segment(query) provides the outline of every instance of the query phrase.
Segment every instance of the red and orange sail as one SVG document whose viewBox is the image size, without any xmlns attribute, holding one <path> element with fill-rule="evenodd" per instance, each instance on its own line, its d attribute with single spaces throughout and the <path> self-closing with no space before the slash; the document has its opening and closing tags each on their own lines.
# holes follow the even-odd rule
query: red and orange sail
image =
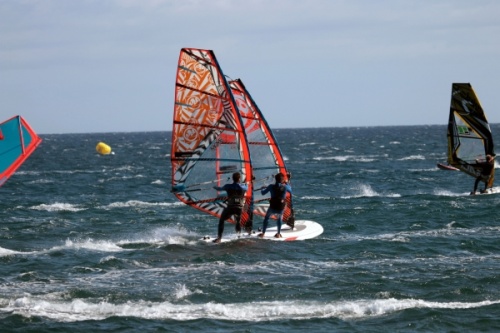
<svg viewBox="0 0 500 333">
<path fill-rule="evenodd" d="M 241 117 L 228 84 L 213 52 L 209 50 L 183 48 L 180 53 L 176 77 L 171 156 L 172 172 L 172 192 L 183 202 L 200 210 L 219 217 L 225 206 L 226 194 L 217 192 L 213 187 L 232 182 L 231 177 L 234 172 L 241 172 L 242 180 L 249 186 L 246 195 L 246 207 L 251 207 L 253 190 L 252 181 L 253 175 L 248 144 Z M 252 220 L 252 212 L 250 208 L 242 214 L 241 224 L 248 227 Z"/>
<path fill-rule="evenodd" d="M 241 80 L 237 79 L 230 82 L 230 86 L 240 114 L 242 119 L 249 147 L 254 178 L 253 185 L 256 189 L 275 182 L 274 176 L 281 172 L 287 179 L 289 174 L 277 142 L 271 130 L 262 113 Z M 267 210 L 269 199 L 269 195 L 263 197 L 259 191 L 255 191 L 253 200 L 254 204 L 253 209 L 254 214 L 264 216 Z M 287 223 L 293 225 L 293 221 L 294 217 L 291 196 L 287 193 L 287 203 L 283 216 L 283 220 Z"/>
<path fill-rule="evenodd" d="M 0 124 L 0 186 L 2 186 L 7 180 L 24 162 L 35 150 L 42 140 L 34 131 L 28 123 L 20 116 L 14 116 Z"/>
</svg>

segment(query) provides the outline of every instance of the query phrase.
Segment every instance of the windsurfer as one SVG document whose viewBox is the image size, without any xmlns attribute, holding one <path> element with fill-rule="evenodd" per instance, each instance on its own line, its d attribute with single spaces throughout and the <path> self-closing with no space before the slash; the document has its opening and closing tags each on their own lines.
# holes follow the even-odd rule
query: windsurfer
<svg viewBox="0 0 500 333">
<path fill-rule="evenodd" d="M 476 163 L 473 167 L 480 169 L 480 173 L 478 177 L 476 178 L 473 191 L 472 190 L 471 195 L 475 195 L 476 193 L 477 188 L 480 181 L 483 181 L 485 184 L 484 190 L 481 191 L 481 193 L 485 193 L 487 190 L 488 185 L 491 175 L 492 171 L 494 168 L 494 157 L 490 154 L 486 155 L 486 160 L 482 162 L 476 159 Z"/>
<path fill-rule="evenodd" d="M 285 176 L 281 172 L 275 175 L 276 183 L 268 186 L 261 189 L 261 194 L 264 195 L 270 192 L 271 194 L 270 204 L 265 216 L 263 223 L 262 233 L 259 234 L 259 237 L 264 237 L 267 227 L 270 216 L 274 214 L 278 215 L 277 224 L 277 234 L 274 236 L 277 238 L 281 238 L 281 228 L 282 224 L 283 214 L 286 204 L 286 192 L 292 194 L 292 190 L 290 185 L 284 183 Z"/>
<path fill-rule="evenodd" d="M 245 193 L 248 188 L 246 184 L 240 183 L 241 178 L 241 174 L 238 172 L 232 174 L 233 184 L 227 184 L 221 187 L 214 186 L 214 189 L 221 191 L 226 191 L 228 196 L 227 205 L 224 209 L 220 217 L 218 227 L 218 237 L 212 242 L 216 243 L 220 243 L 221 241 L 224 229 L 224 222 L 232 216 L 236 217 L 235 218 L 236 226 L 235 228 L 237 233 L 241 232 L 241 226 L 240 224 L 241 216 L 245 203 Z"/>
</svg>

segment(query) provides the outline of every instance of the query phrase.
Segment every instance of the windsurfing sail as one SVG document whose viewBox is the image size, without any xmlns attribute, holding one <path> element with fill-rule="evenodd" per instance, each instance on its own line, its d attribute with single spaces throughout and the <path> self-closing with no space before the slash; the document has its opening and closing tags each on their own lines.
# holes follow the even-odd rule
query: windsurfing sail
<svg viewBox="0 0 500 333">
<path fill-rule="evenodd" d="M 219 217 L 226 205 L 227 196 L 225 192 L 219 193 L 213 187 L 231 183 L 233 172 L 240 172 L 242 181 L 246 183 L 248 187 L 245 197 L 246 206 L 241 217 L 241 225 L 251 229 L 253 213 L 251 208 L 253 191 L 252 180 L 253 176 L 248 145 L 241 118 L 229 86 L 212 50 L 184 48 L 180 52 L 176 77 L 171 156 L 172 174 L 172 192 L 184 203 L 209 214 Z"/>
<path fill-rule="evenodd" d="M 42 140 L 34 131 L 26 121 L 20 116 L 14 116 L 0 124 L 0 186 L 2 186 L 7 180 L 24 162 L 35 150 Z"/>
<path fill-rule="evenodd" d="M 469 175 L 476 178 L 481 175 L 481 170 L 477 166 L 477 161 L 484 161 L 487 155 L 495 156 L 493 140 L 491 130 L 485 114 L 475 93 L 472 87 L 469 83 L 453 83 L 447 136 L 448 138 L 448 163 Z M 493 186 L 495 169 L 493 168 L 487 187 L 490 188 Z"/>
<path fill-rule="evenodd" d="M 276 182 L 274 176 L 280 172 L 285 175 L 285 179 L 288 179 L 289 173 L 286 168 L 285 161 L 273 133 L 264 117 L 262 113 L 241 80 L 237 79 L 229 82 L 237 107 L 242 119 L 249 146 L 254 179 L 253 182 L 253 188 L 259 189 L 265 185 Z M 266 213 L 269 202 L 269 195 L 263 196 L 259 190 L 254 192 L 253 213 L 263 217 Z M 287 193 L 287 203 L 283 215 L 283 221 L 293 227 L 294 221 L 292 199 L 289 193 Z"/>
</svg>

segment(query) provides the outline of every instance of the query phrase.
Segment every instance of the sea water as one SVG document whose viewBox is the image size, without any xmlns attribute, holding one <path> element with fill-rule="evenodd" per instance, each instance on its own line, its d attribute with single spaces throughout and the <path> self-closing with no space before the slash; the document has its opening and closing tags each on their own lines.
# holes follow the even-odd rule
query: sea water
<svg viewBox="0 0 500 333">
<path fill-rule="evenodd" d="M 208 244 L 199 240 L 206 235 L 216 235 L 217 219 L 180 203 L 170 192 L 170 132 L 42 135 L 44 141 L 30 158 L 0 189 L 0 332 L 333 332 L 441 332 L 500 331 L 500 226 L 498 212 L 500 194 L 469 196 L 475 180 L 461 172 L 439 170 L 435 163 L 446 161 L 446 126 L 408 126 L 399 127 L 322 128 L 318 129 L 279 129 L 274 131 L 291 172 L 296 218 L 312 220 L 324 225 L 324 234 L 308 241 L 282 242 L 248 239 L 221 244 Z M 98 155 L 94 147 L 101 141 L 113 147 L 114 155 Z M 234 228 L 227 223 L 225 234 L 232 235 Z M 500 125 L 493 125 L 493 133 L 500 133 Z M 261 226 L 262 218 L 256 218 L 255 227 Z"/>
</svg>

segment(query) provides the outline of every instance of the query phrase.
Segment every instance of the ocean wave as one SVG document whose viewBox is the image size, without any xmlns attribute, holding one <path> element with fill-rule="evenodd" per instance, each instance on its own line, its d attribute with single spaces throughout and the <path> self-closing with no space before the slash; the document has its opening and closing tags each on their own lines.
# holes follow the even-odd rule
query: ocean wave
<svg viewBox="0 0 500 333">
<path fill-rule="evenodd" d="M 42 204 L 34 206 L 31 206 L 30 209 L 36 210 L 53 212 L 62 211 L 78 212 L 79 211 L 85 210 L 88 208 L 82 208 L 78 205 L 75 205 L 67 203 L 63 203 L 55 202 L 57 203 L 49 204 Z"/>
<path fill-rule="evenodd" d="M 15 251 L 11 250 L 0 247 L 0 257 L 8 256 L 22 253 L 23 252 Z"/>
<path fill-rule="evenodd" d="M 202 236 L 193 232 L 187 230 L 179 226 L 173 227 L 164 227 L 153 230 L 142 234 L 135 235 L 132 237 L 118 241 L 117 244 L 122 247 L 124 247 L 136 244 L 146 244 L 169 245 L 181 245 L 196 244 Z"/>
<path fill-rule="evenodd" d="M 153 202 L 153 203 L 135 200 L 128 200 L 130 201 L 122 202 L 115 202 L 105 206 L 101 206 L 98 208 L 103 209 L 123 208 L 136 207 L 155 207 L 160 206 L 167 207 L 177 206 L 181 206 L 185 205 L 181 202 L 176 202 L 172 203 L 166 202 Z"/>
<path fill-rule="evenodd" d="M 401 197 L 401 195 L 396 193 L 381 194 L 372 189 L 373 188 L 369 185 L 363 184 L 353 189 L 358 193 L 352 194 L 354 195 L 341 196 L 342 199 L 348 199 L 366 197 L 383 197 L 396 198 Z"/>
<path fill-rule="evenodd" d="M 313 160 L 319 161 L 334 160 L 340 162 L 351 161 L 355 161 L 365 163 L 376 161 L 376 158 L 374 157 L 357 156 L 351 155 L 345 155 L 341 156 L 337 156 L 317 157 L 313 157 Z"/>
<path fill-rule="evenodd" d="M 425 156 L 421 155 L 411 155 L 409 156 L 404 157 L 400 159 L 397 159 L 401 161 L 408 160 L 424 160 L 426 159 Z"/>
<path fill-rule="evenodd" d="M 205 319 L 246 322 L 269 322 L 285 320 L 305 320 L 319 318 L 337 318 L 343 320 L 360 320 L 391 315 L 398 312 L 411 309 L 444 309 L 451 310 L 479 308 L 500 304 L 500 300 L 487 300 L 475 302 L 438 302 L 419 299 L 368 299 L 325 302 L 299 300 L 235 303 L 216 303 L 212 302 L 199 304 L 177 304 L 170 302 L 131 301 L 121 304 L 115 304 L 105 300 L 93 302 L 87 300 L 77 299 L 72 301 L 26 296 L 14 299 L 2 299 L 0 303 L 5 304 L 0 311 L 22 316 L 28 318 L 35 316 L 45 317 L 60 322 L 72 322 L 92 320 L 102 320 L 112 317 L 130 317 L 146 319 L 186 321 Z M 180 291 L 180 298 L 187 291 Z"/>
</svg>

